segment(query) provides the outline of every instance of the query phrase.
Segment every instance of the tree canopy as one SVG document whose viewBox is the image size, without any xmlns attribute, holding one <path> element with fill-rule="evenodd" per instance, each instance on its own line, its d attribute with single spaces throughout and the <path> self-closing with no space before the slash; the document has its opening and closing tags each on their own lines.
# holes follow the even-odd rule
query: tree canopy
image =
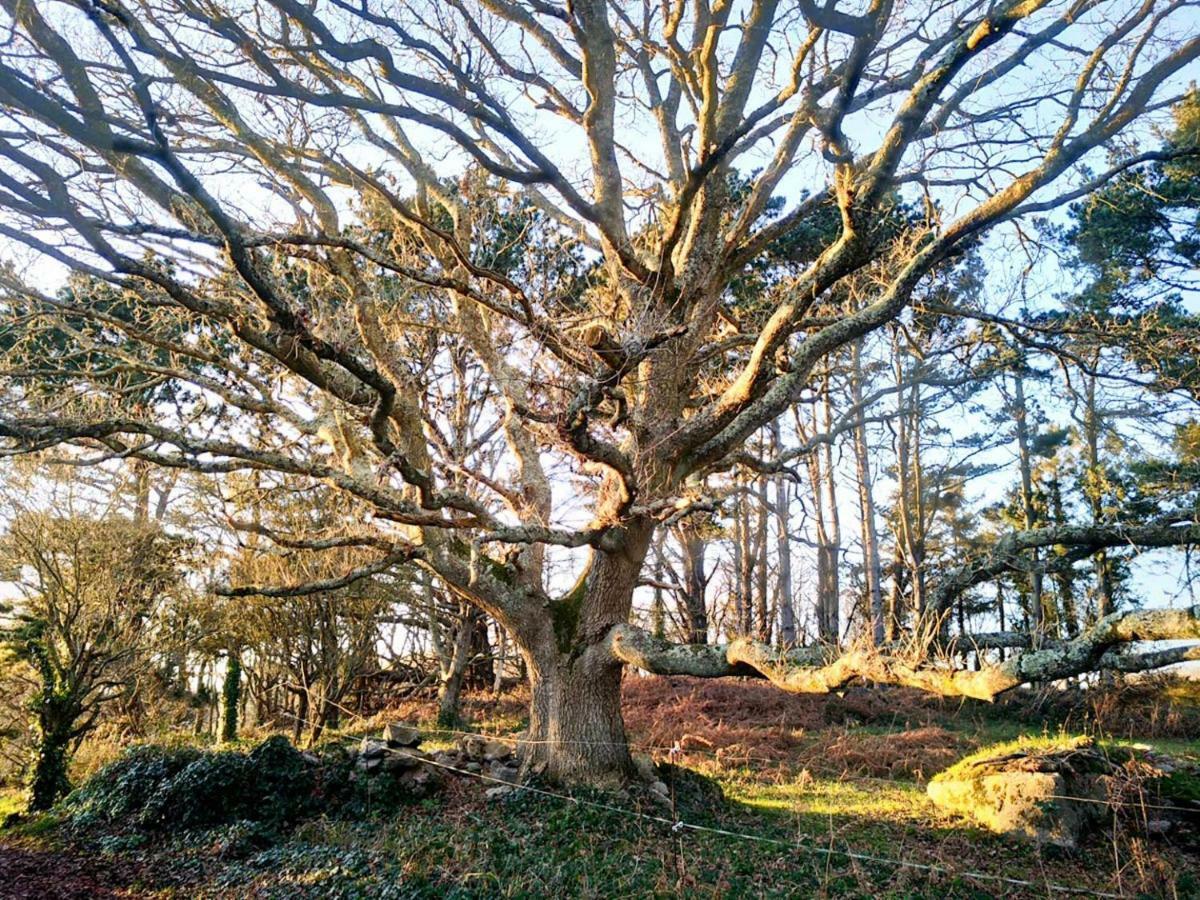
<svg viewBox="0 0 1200 900">
<path fill-rule="evenodd" d="M 631 772 L 617 697 L 622 665 L 713 674 L 753 670 L 792 690 L 830 690 L 852 675 L 984 697 L 1030 679 L 1163 664 L 1158 656 L 1110 654 L 1137 637 L 1200 637 L 1200 612 L 1107 612 L 1065 647 L 1042 643 L 1042 590 L 1031 581 L 1031 651 L 984 675 L 948 674 L 883 647 L 833 660 L 738 641 L 715 651 L 662 647 L 631 626 L 631 607 L 657 536 L 752 489 L 737 478 L 799 478 L 802 463 L 828 504 L 819 532 L 836 641 L 840 526 L 834 508 L 831 442 L 862 427 L 883 399 L 899 401 L 899 549 L 922 632 L 932 635 L 961 592 L 1001 573 L 1072 563 L 1124 544 L 1190 545 L 1199 526 L 1175 512 L 1130 523 L 1098 512 L 1087 523 L 1039 523 L 1027 454 L 1020 528 L 958 566 L 931 567 L 929 549 L 962 538 L 943 504 L 969 465 L 947 466 L 936 486 L 920 465 L 924 404 L 936 393 L 963 403 L 965 382 L 1001 363 L 939 320 L 974 319 L 1089 363 L 1070 340 L 1082 312 L 1054 323 L 1010 322 L 968 294 L 981 280 L 977 256 L 1023 239 L 1032 220 L 1078 204 L 1071 240 L 1102 290 L 1195 265 L 1195 243 L 1176 224 L 1194 206 L 1195 100 L 1185 87 L 1200 51 L 1195 5 L 1185 0 L 1027 0 L 836 4 L 493 0 L 218 4 L 185 0 L 3 0 L 9 38 L 0 48 L 0 234 L 38 261 L 4 271 L 2 439 L 9 454 L 71 445 L 88 461 L 125 460 L 219 476 L 244 472 L 329 486 L 367 512 L 326 525 L 270 532 L 293 550 L 336 551 L 342 569 L 316 579 L 229 585 L 229 594 L 273 598 L 331 591 L 411 563 L 510 632 L 526 661 L 533 692 L 527 767 L 569 781 Z M 845 353 L 885 334 L 894 381 L 836 409 L 829 393 Z M 1129 315 L 1080 300 L 1100 341 L 1131 345 Z M 1101 211 L 1128 197 L 1149 227 L 1115 228 Z M 1150 125 L 1182 109 L 1174 139 L 1140 150 Z M 1163 353 L 1130 349 L 1135 367 L 1158 365 Z M 767 440 L 774 423 L 795 416 L 786 438 Z M 49 286 L 62 268 L 75 274 L 64 290 Z M 934 357 L 959 362 L 958 372 L 937 371 Z M 1136 328 L 1162 328 L 1138 311 Z M 756 588 L 745 565 L 743 600 Z"/>
</svg>

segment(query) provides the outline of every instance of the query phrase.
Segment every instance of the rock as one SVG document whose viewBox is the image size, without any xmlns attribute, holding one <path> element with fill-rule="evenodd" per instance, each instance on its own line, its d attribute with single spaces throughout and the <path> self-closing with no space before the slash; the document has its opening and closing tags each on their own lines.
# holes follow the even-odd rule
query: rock
<svg viewBox="0 0 1200 900">
<path fill-rule="evenodd" d="M 490 739 L 477 735 L 459 737 L 457 744 L 459 751 L 465 759 L 486 762 L 490 762 L 506 760 L 514 756 L 514 750 L 510 743 L 505 741 Z"/>
<path fill-rule="evenodd" d="M 478 762 L 472 761 L 466 763 L 463 767 L 466 771 L 475 774 L 482 774 L 482 765 Z"/>
<path fill-rule="evenodd" d="M 633 754 L 632 757 L 636 770 L 643 781 L 650 783 L 658 780 L 657 767 L 653 759 L 647 754 Z"/>
<path fill-rule="evenodd" d="M 415 748 L 420 744 L 421 738 L 419 730 L 415 727 L 400 723 L 393 723 L 386 726 L 383 731 L 383 739 L 387 745 L 394 748 L 403 747 Z"/>
<path fill-rule="evenodd" d="M 487 742 L 483 737 L 474 735 L 470 735 L 460 737 L 457 742 L 457 747 L 461 755 L 467 759 L 474 760 L 483 760 L 484 754 L 484 748 Z"/>
<path fill-rule="evenodd" d="M 484 744 L 482 751 L 482 757 L 483 761 L 490 762 L 510 759 L 513 755 L 513 750 L 511 746 L 503 742 L 494 740 L 487 740 Z"/>
<path fill-rule="evenodd" d="M 503 799 L 511 795 L 515 792 L 515 788 L 508 786 L 497 786 L 485 790 L 485 798 L 489 800 L 496 800 Z"/>
<path fill-rule="evenodd" d="M 306 764 L 312 766 L 316 766 L 320 765 L 321 760 L 315 753 L 309 752 L 302 752 L 300 755 Z"/>
<path fill-rule="evenodd" d="M 386 771 L 392 772 L 403 771 L 417 767 L 427 757 L 419 751 L 413 750 L 406 750 L 402 752 L 390 752 L 382 759 L 382 768 Z"/>
<path fill-rule="evenodd" d="M 927 786 L 927 795 L 940 808 L 966 817 L 995 832 L 1069 850 L 1075 849 L 1086 832 L 1110 817 L 1107 786 L 1112 774 L 1119 768 L 1085 741 L 1076 741 L 1061 748 L 1021 750 L 997 756 L 978 753 L 933 778 Z"/>
<path fill-rule="evenodd" d="M 1145 827 L 1148 834 L 1153 835 L 1163 835 L 1168 834 L 1175 829 L 1177 823 L 1169 819 L 1150 819 L 1145 823 Z"/>
<path fill-rule="evenodd" d="M 519 781 L 519 771 L 518 767 L 497 761 L 490 765 L 488 774 L 492 778 L 514 784 Z"/>
<path fill-rule="evenodd" d="M 385 759 L 381 756 L 377 756 L 369 757 L 365 755 L 360 755 L 354 766 L 359 770 L 368 773 L 372 773 L 380 769 Z"/>
<path fill-rule="evenodd" d="M 650 783 L 649 787 L 652 792 L 664 798 L 669 798 L 670 792 L 668 785 L 660 780 L 656 780 Z"/>
<path fill-rule="evenodd" d="M 359 758 L 370 759 L 377 759 L 382 757 L 388 752 L 388 745 L 383 741 L 371 738 L 363 738 L 358 751 Z"/>
</svg>

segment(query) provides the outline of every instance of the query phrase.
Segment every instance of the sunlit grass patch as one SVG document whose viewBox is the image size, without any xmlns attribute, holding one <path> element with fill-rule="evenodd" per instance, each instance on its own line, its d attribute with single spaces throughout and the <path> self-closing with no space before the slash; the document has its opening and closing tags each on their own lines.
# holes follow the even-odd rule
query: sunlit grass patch
<svg viewBox="0 0 1200 900">
<path fill-rule="evenodd" d="M 0 788 L 0 823 L 3 823 L 4 819 L 10 815 L 24 811 L 26 800 L 25 791 L 14 788 Z"/>
<path fill-rule="evenodd" d="M 934 811 L 921 788 L 911 783 L 886 784 L 876 781 L 844 781 L 829 779 L 818 780 L 799 778 L 792 781 L 774 784 L 748 783 L 730 786 L 729 798 L 757 810 L 797 814 L 861 818 L 876 822 L 902 823 L 926 820 L 934 816 Z"/>
</svg>

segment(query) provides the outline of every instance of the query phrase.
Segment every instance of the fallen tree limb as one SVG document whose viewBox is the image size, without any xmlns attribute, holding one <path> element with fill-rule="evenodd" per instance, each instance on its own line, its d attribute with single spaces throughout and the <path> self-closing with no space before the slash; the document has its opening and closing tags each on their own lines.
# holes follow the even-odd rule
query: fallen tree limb
<svg viewBox="0 0 1200 900">
<path fill-rule="evenodd" d="M 911 687 L 942 696 L 961 696 L 990 701 L 1021 684 L 1051 681 L 1106 669 L 1135 673 L 1200 658 L 1200 644 L 1141 651 L 1128 650 L 1127 645 L 1147 641 L 1200 638 L 1200 604 L 1189 608 L 1136 611 L 1109 615 L 1074 639 L 1022 652 L 1005 661 L 972 671 L 954 667 L 950 660 L 899 653 L 892 654 L 872 648 L 852 649 L 831 659 L 823 647 L 810 647 L 784 651 L 758 641 L 739 639 L 723 645 L 682 645 L 658 639 L 641 629 L 627 625 L 614 626 L 607 638 L 607 649 L 618 660 L 656 674 L 707 677 L 754 675 L 765 678 L 783 690 L 796 693 L 829 693 L 857 680 Z"/>
</svg>

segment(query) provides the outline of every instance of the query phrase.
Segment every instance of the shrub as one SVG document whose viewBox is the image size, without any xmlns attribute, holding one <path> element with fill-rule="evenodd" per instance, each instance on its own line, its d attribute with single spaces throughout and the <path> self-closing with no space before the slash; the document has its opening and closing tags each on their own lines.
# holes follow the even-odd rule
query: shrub
<svg viewBox="0 0 1200 900">
<path fill-rule="evenodd" d="M 247 753 L 232 751 L 204 752 L 191 748 L 168 749 L 152 746 L 133 747 L 69 796 L 63 805 L 75 825 L 124 824 L 147 829 L 173 827 L 198 828 L 244 821 L 281 824 L 297 820 L 316 808 L 314 767 L 285 739 L 276 735 Z"/>
<path fill-rule="evenodd" d="M 202 755 L 200 751 L 193 748 L 168 749 L 151 745 L 131 747 L 117 760 L 103 767 L 90 779 L 63 802 L 72 820 L 78 824 L 107 823 L 131 819 L 139 815 L 150 799 L 167 782 Z"/>
<path fill-rule="evenodd" d="M 266 739 L 248 754 L 254 781 L 253 792 L 258 807 L 257 814 L 248 818 L 265 821 L 293 821 L 315 811 L 320 802 L 317 794 L 318 770 L 326 764 L 315 765 L 295 748 L 288 739 L 279 734 Z"/>
<path fill-rule="evenodd" d="M 200 827 L 221 824 L 244 818 L 252 819 L 256 789 L 253 766 L 246 754 L 230 751 L 203 754 L 160 785 L 158 790 L 150 796 L 139 816 L 140 824 L 149 827 Z"/>
</svg>

